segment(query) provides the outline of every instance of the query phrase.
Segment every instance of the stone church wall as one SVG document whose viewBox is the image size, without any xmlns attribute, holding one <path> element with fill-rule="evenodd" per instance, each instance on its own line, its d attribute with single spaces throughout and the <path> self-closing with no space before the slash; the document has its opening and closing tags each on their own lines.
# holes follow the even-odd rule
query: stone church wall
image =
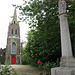
<svg viewBox="0 0 75 75">
<path fill-rule="evenodd" d="M 5 60 L 6 48 L 2 49 L 1 47 L 0 52 L 0 63 L 3 64 L 5 63 Z"/>
</svg>

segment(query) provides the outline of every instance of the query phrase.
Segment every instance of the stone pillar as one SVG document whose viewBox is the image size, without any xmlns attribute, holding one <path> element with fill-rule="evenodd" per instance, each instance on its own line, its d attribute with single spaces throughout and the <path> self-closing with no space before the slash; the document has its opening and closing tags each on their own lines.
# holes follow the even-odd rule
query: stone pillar
<svg viewBox="0 0 75 75">
<path fill-rule="evenodd" d="M 59 0 L 59 12 L 60 24 L 61 38 L 61 46 L 62 52 L 61 50 L 62 54 L 60 66 L 64 67 L 75 66 L 75 64 L 71 64 L 72 61 L 75 62 L 74 58 L 73 58 L 72 54 L 72 50 L 70 37 L 69 28 L 67 16 L 66 5 L 66 1 L 64 0 Z M 73 61 L 73 60 L 74 60 L 74 61 Z"/>
<path fill-rule="evenodd" d="M 62 57 L 64 56 L 68 56 L 66 57 L 71 56 L 72 56 L 72 51 L 70 37 L 69 30 L 67 17 L 66 4 L 65 0 L 59 0 L 59 12 L 60 24 L 61 38 L 61 43 L 62 53 Z"/>
<path fill-rule="evenodd" d="M 60 67 L 56 68 L 52 68 L 51 71 L 51 75 L 75 75 L 75 59 L 73 58 L 72 51 L 71 42 L 70 37 L 69 28 L 67 16 L 66 5 L 66 1 L 64 0 L 59 0 L 59 14 L 60 22 L 60 26 L 61 40 L 61 47 L 62 51 L 61 49 L 62 55 L 60 65 Z"/>
<path fill-rule="evenodd" d="M 59 12 L 60 24 L 61 38 L 61 46 L 62 52 L 61 50 L 62 54 L 60 66 L 65 67 L 73 66 L 71 67 L 75 66 L 75 64 L 70 64 L 74 62 L 75 62 L 75 61 L 72 55 L 72 50 L 70 37 L 69 28 L 67 16 L 66 3 L 66 1 L 64 0 L 59 0 Z"/>
</svg>

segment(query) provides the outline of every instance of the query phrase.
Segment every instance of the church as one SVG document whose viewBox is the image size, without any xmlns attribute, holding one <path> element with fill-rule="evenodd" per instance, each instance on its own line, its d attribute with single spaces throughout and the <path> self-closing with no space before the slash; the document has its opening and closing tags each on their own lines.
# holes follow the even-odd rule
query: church
<svg viewBox="0 0 75 75">
<path fill-rule="evenodd" d="M 8 64 L 20 64 L 21 62 L 21 57 L 20 59 L 21 54 L 20 41 L 20 29 L 19 24 L 17 20 L 17 16 L 16 9 L 15 7 L 13 18 L 11 22 L 9 23 L 8 30 L 7 42 L 6 49 L 5 57 L 7 57 L 5 59 Z"/>
</svg>

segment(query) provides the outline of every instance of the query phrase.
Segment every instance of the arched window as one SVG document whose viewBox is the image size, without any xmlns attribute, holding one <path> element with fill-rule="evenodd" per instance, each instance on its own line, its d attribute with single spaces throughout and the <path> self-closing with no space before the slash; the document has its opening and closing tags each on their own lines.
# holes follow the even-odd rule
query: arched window
<svg viewBox="0 0 75 75">
<path fill-rule="evenodd" d="M 15 29 L 15 33 L 17 36 L 17 29 Z"/>
<path fill-rule="evenodd" d="M 13 34 L 13 30 L 12 28 L 11 34 Z"/>
<path fill-rule="evenodd" d="M 14 23 L 15 25 L 15 20 Z"/>
<path fill-rule="evenodd" d="M 13 41 L 12 46 L 12 54 L 15 54 L 16 52 L 16 45 Z"/>
</svg>

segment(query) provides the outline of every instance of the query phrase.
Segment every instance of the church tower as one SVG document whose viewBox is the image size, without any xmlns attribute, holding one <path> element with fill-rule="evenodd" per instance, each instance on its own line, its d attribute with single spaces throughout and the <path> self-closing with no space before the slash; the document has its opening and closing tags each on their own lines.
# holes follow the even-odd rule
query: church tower
<svg viewBox="0 0 75 75">
<path fill-rule="evenodd" d="M 6 60 L 8 63 L 9 64 L 20 64 L 20 53 L 21 55 L 20 50 L 20 29 L 19 24 L 17 20 L 16 8 L 15 7 L 14 14 L 14 15 L 11 23 L 9 23 L 8 30 L 7 44 L 6 51 Z"/>
</svg>

